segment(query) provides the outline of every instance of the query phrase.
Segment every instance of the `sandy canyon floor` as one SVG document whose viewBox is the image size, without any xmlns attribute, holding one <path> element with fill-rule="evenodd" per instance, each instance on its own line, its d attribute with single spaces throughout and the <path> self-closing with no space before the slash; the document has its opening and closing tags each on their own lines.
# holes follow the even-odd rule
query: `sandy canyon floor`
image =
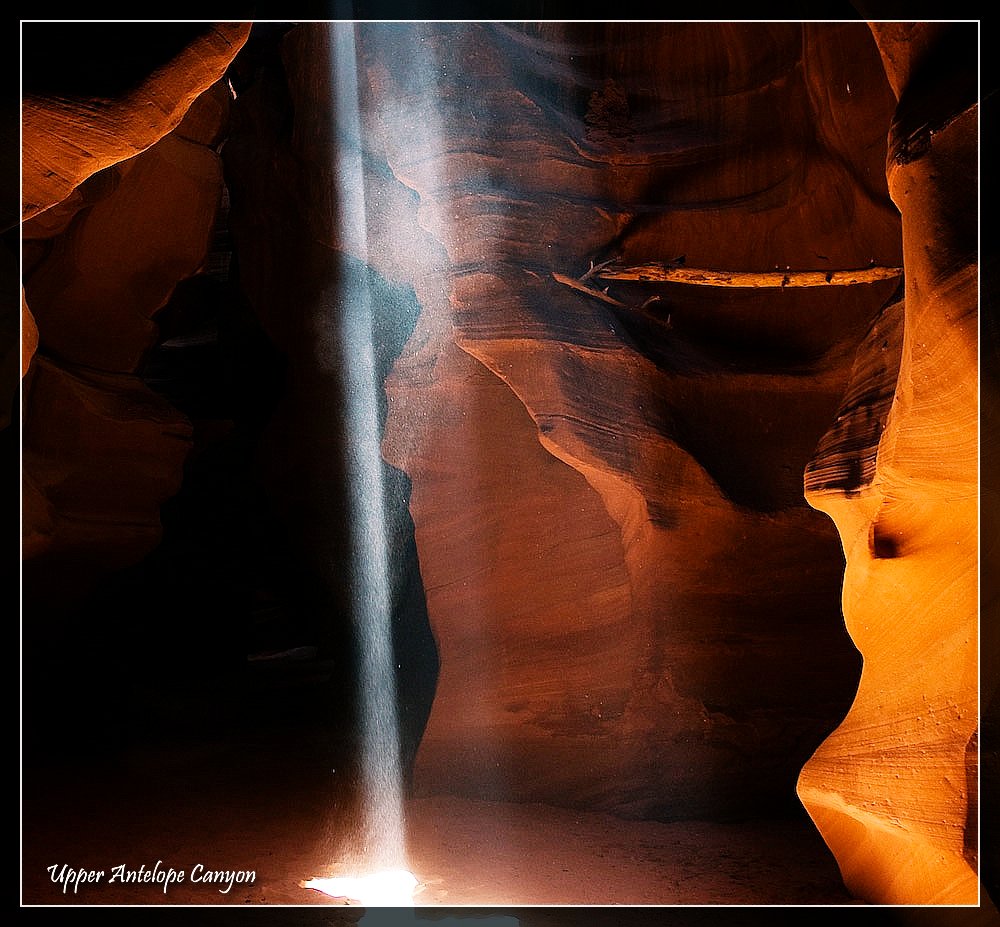
<svg viewBox="0 0 1000 927">
<path fill-rule="evenodd" d="M 336 843 L 340 806 L 334 790 L 317 774 L 303 778 L 300 750 L 290 736 L 287 744 L 206 745 L 183 750 L 147 749 L 103 768 L 84 765 L 24 773 L 22 814 L 22 902 L 31 905 L 337 905 L 341 902 L 300 886 L 302 879 L 337 874 Z M 733 823 L 628 821 L 608 815 L 537 805 L 477 801 L 443 796 L 410 800 L 407 805 L 407 842 L 411 868 L 422 883 L 414 902 L 420 906 L 647 905 L 852 905 L 830 853 L 806 819 Z M 160 861 L 159 871 L 172 869 L 186 878 L 163 889 L 162 883 L 111 882 L 116 867 L 152 869 Z M 98 881 L 67 886 L 55 880 L 64 867 L 105 872 Z M 253 871 L 253 880 L 227 886 L 205 881 L 207 872 Z"/>
</svg>

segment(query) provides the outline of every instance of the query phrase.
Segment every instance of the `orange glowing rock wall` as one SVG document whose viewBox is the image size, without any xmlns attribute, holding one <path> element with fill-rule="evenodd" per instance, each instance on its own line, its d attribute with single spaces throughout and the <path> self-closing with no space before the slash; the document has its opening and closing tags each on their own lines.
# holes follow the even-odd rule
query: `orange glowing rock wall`
<svg viewBox="0 0 1000 927">
<path fill-rule="evenodd" d="M 977 561 L 978 447 L 976 185 L 977 131 L 975 27 L 894 25 L 872 27 L 899 102 L 891 134 L 888 170 L 890 192 L 901 213 L 906 281 L 904 298 L 880 318 L 856 358 L 853 380 L 834 430 L 827 434 L 805 477 L 808 500 L 835 520 L 848 558 L 842 603 L 849 631 L 865 660 L 858 694 L 847 717 L 804 767 L 797 792 L 839 861 L 848 888 L 867 901 L 893 904 L 975 903 L 977 899 Z"/>
<path fill-rule="evenodd" d="M 207 23 L 202 35 L 178 52 L 177 56 L 112 99 L 85 98 L 55 94 L 26 95 L 22 105 L 22 218 L 26 220 L 69 198 L 84 180 L 105 168 L 128 159 L 149 147 L 178 125 L 196 98 L 216 82 L 244 43 L 250 30 L 250 23 Z M 108 48 L 102 38 L 95 35 L 93 47 L 98 54 L 123 55 L 129 50 Z M 80 47 L 87 47 L 87 30 L 103 30 L 101 24 L 80 24 L 76 37 Z M 29 27 L 43 32 L 42 23 Z"/>
<path fill-rule="evenodd" d="M 390 379 L 385 456 L 413 479 L 412 509 L 430 619 L 441 654 L 438 689 L 416 763 L 415 789 L 606 809 L 629 815 L 688 817 L 779 805 L 830 719 L 848 706 L 856 667 L 837 606 L 842 563 L 833 531 L 802 501 L 800 474 L 844 391 L 855 347 L 895 284 L 809 292 L 720 293 L 672 288 L 648 311 L 619 313 L 555 283 L 552 272 L 578 274 L 615 253 L 632 262 L 684 256 L 689 265 L 743 269 L 854 267 L 899 262 L 899 226 L 884 181 L 884 146 L 893 100 L 866 27 L 603 25 L 376 27 L 360 32 L 372 164 L 371 199 L 407 203 L 406 237 L 374 249 L 380 260 L 405 250 L 423 314 Z M 640 305 L 650 292 L 613 288 L 614 296 Z"/>
<path fill-rule="evenodd" d="M 895 102 L 864 24 L 833 26 L 365 24 L 356 28 L 360 136 L 351 129 L 350 99 L 338 130 L 330 85 L 331 36 L 327 24 L 304 24 L 286 34 L 271 75 L 241 84 L 226 156 L 243 287 L 274 343 L 288 355 L 298 409 L 286 402 L 272 422 L 266 455 L 290 462 L 281 440 L 309 427 L 307 370 L 317 364 L 312 310 L 325 287 L 331 250 L 347 250 L 391 286 L 412 289 L 421 311 L 389 378 L 383 456 L 413 482 L 410 503 L 423 586 L 440 662 L 437 689 L 414 766 L 415 791 L 553 803 L 665 818 L 791 810 L 800 767 L 849 706 L 859 665 L 840 618 L 841 553 L 834 526 L 802 499 L 801 474 L 846 387 L 855 349 L 896 283 L 806 291 L 661 291 L 664 303 L 624 314 L 556 283 L 552 273 L 578 274 L 613 254 L 636 261 L 685 256 L 689 265 L 734 269 L 893 266 L 900 263 L 899 224 L 884 178 L 885 138 Z M 367 210 L 365 236 L 337 227 L 337 145 L 358 146 Z M 308 512 L 303 480 L 284 480 L 287 509 Z M 611 292 L 638 308 L 651 293 L 617 286 Z"/>
<path fill-rule="evenodd" d="M 23 113 L 23 417 L 23 527 L 26 584 L 34 604 L 78 600 L 99 576 L 143 558 L 161 537 L 159 506 L 179 489 L 183 463 L 191 444 L 191 424 L 170 403 L 149 389 L 135 372 L 156 331 L 153 315 L 164 306 L 178 282 L 199 270 L 207 252 L 222 185 L 221 164 L 216 150 L 227 115 L 228 91 L 220 78 L 249 33 L 249 24 L 219 25 L 181 51 L 175 60 L 120 98 L 87 100 L 61 96 L 26 96 Z"/>
<path fill-rule="evenodd" d="M 233 104 L 221 77 L 246 37 L 248 26 L 220 26 L 114 106 L 25 101 L 24 502 L 26 573 L 41 591 L 71 570 L 88 577 L 140 558 L 159 538 L 159 505 L 176 490 L 191 434 L 184 416 L 141 383 L 135 367 L 155 336 L 154 314 L 204 258 L 222 180 L 217 149 L 230 106 L 236 114 L 228 145 L 241 285 L 273 343 L 294 360 L 315 351 L 302 301 L 314 298 L 330 253 L 354 239 L 337 226 L 336 145 L 362 147 L 368 251 L 351 255 L 420 302 L 420 319 L 388 381 L 384 457 L 409 476 L 420 569 L 442 669 L 414 773 L 417 791 L 550 802 L 645 816 L 692 817 L 783 807 L 805 760 L 850 707 L 859 665 L 839 612 L 844 548 L 848 561 L 842 607 L 866 666 L 853 708 L 801 772 L 799 792 L 858 896 L 871 901 L 968 901 L 975 895 L 976 408 L 975 104 L 955 67 L 944 32 L 928 27 L 833 24 L 369 24 L 357 28 L 361 138 L 339 134 L 331 108 L 328 25 L 297 25 L 282 42 L 283 67 L 272 83 L 250 83 Z M 558 284 L 551 274 L 582 274 L 593 260 L 655 261 L 683 256 L 689 266 L 758 271 L 906 265 L 905 293 L 893 299 L 894 284 L 791 291 L 658 290 L 620 285 L 611 292 L 636 310 L 622 312 Z M 273 466 L 288 467 L 282 436 L 310 434 L 309 381 L 297 382 L 293 379 L 269 437 Z"/>
</svg>

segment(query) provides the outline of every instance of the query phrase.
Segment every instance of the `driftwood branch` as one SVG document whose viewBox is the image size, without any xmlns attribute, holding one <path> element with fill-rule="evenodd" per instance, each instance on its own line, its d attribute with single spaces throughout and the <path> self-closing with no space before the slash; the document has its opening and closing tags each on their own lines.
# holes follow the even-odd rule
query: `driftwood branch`
<svg viewBox="0 0 1000 927">
<path fill-rule="evenodd" d="M 619 301 L 610 296 L 605 292 L 587 285 L 580 279 L 553 272 L 552 275 L 556 281 L 588 296 L 598 299 L 608 304 L 620 309 L 631 311 L 635 308 Z"/>
<path fill-rule="evenodd" d="M 577 291 L 619 309 L 633 311 L 646 308 L 661 298 L 653 295 L 640 306 L 630 306 L 609 295 L 606 288 L 602 290 L 593 285 L 592 281 L 667 283 L 736 288 L 771 288 L 839 286 L 869 284 L 901 277 L 903 268 L 874 266 L 860 269 L 819 271 L 796 271 L 789 269 L 764 272 L 746 271 L 724 271 L 692 268 L 671 262 L 653 262 L 630 266 L 618 266 L 615 259 L 595 265 L 592 261 L 589 270 L 577 278 L 553 272 L 552 276 L 556 281 Z"/>
<path fill-rule="evenodd" d="M 642 265 L 624 266 L 602 265 L 594 269 L 593 277 L 605 281 L 619 281 L 685 284 L 707 286 L 749 288 L 810 287 L 869 284 L 898 277 L 903 273 L 902 268 L 872 266 L 864 269 L 817 271 L 776 270 L 771 272 L 727 271 L 699 269 L 658 262 L 651 262 Z"/>
<path fill-rule="evenodd" d="M 591 260 L 591 265 L 588 271 L 583 274 L 579 279 L 581 282 L 589 279 L 594 276 L 599 274 L 601 271 L 617 262 L 617 258 L 612 258 L 596 265 Z"/>
</svg>

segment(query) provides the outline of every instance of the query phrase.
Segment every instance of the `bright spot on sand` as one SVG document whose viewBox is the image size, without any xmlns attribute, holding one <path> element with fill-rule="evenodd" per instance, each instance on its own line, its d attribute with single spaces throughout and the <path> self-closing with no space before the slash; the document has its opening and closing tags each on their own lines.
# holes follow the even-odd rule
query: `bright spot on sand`
<svg viewBox="0 0 1000 927">
<path fill-rule="evenodd" d="M 394 869 L 370 873 L 365 875 L 327 878 L 313 878 L 301 883 L 302 887 L 319 891 L 335 898 L 341 898 L 365 906 L 403 906 L 412 905 L 415 891 L 419 883 L 416 877 L 410 872 L 404 869 Z"/>
</svg>

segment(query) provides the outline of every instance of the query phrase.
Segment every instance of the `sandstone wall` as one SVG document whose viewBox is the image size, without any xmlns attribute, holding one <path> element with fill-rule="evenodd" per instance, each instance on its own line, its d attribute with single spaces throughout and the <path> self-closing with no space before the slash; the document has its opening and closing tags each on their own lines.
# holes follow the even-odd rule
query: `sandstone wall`
<svg viewBox="0 0 1000 927">
<path fill-rule="evenodd" d="M 23 502 L 24 572 L 29 608 L 78 602 L 101 576 L 144 557 L 160 538 L 159 506 L 177 491 L 191 439 L 190 425 L 182 414 L 143 383 L 136 370 L 156 336 L 155 313 L 165 305 L 178 282 L 199 270 L 205 258 L 221 193 L 221 165 L 216 151 L 226 119 L 229 94 L 220 77 L 248 35 L 249 24 L 222 24 L 183 48 L 170 64 L 115 99 L 82 99 L 66 94 L 28 95 L 23 111 L 23 375 Z"/>
<path fill-rule="evenodd" d="M 884 138 L 893 103 L 874 45 L 863 27 L 812 27 L 442 26 L 371 26 L 358 31 L 369 199 L 392 210 L 373 260 L 384 272 L 411 280 L 423 312 L 388 384 L 390 405 L 384 454 L 413 480 L 412 509 L 430 619 L 440 653 L 438 689 L 416 763 L 416 789 L 602 808 L 624 814 L 683 817 L 781 805 L 808 753 L 851 697 L 857 665 L 837 612 L 841 562 L 835 535 L 802 501 L 798 476 L 837 406 L 855 349 L 894 284 L 817 292 L 694 293 L 671 287 L 645 311 L 618 312 L 555 283 L 552 272 L 576 274 L 615 254 L 631 261 L 684 257 L 689 265 L 741 269 L 890 266 L 899 261 L 898 218 L 883 182 Z M 612 295 L 638 307 L 651 293 L 612 286 Z"/>
<path fill-rule="evenodd" d="M 865 661 L 860 686 L 849 714 L 803 769 L 797 790 L 836 856 L 849 888 L 859 896 L 877 903 L 971 904 L 977 901 L 978 685 L 978 352 L 976 207 L 977 102 L 974 79 L 975 27 L 891 23 L 872 27 L 899 102 L 891 131 L 887 171 L 891 194 L 901 213 L 906 283 L 902 301 L 883 314 L 857 356 L 852 384 L 834 431 L 828 434 L 806 474 L 807 498 L 836 521 L 848 560 L 842 601 L 848 628 Z M 995 555 L 988 544 L 983 570 Z"/>
</svg>

